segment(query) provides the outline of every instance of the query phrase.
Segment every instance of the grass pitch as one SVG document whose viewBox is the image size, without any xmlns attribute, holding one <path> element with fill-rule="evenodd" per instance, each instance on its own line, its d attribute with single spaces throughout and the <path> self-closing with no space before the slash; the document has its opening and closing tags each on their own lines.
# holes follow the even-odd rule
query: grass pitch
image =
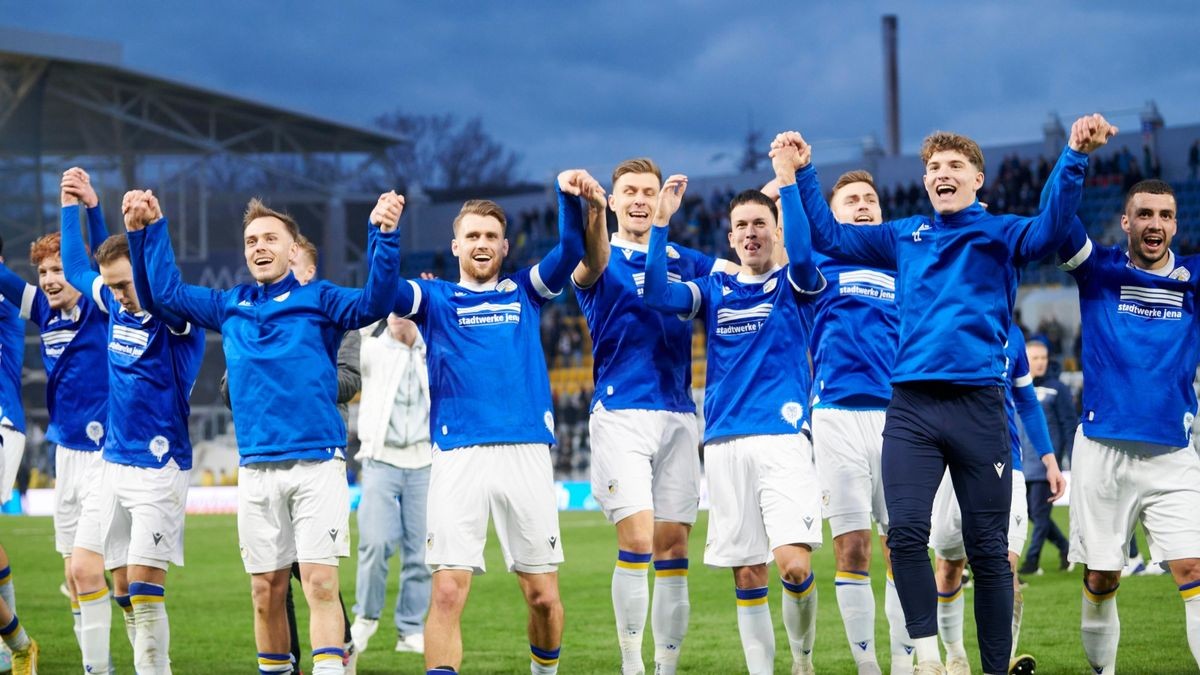
<svg viewBox="0 0 1200 675">
<path fill-rule="evenodd" d="M 173 671 L 180 675 L 207 673 L 250 673 L 256 670 L 248 576 L 244 573 L 238 551 L 235 519 L 231 516 L 191 516 L 186 523 L 186 567 L 170 570 L 166 592 L 171 623 Z M 620 672 L 609 590 L 615 551 L 615 533 L 598 512 L 561 514 L 566 563 L 559 574 L 567 619 L 560 671 L 566 674 Z M 80 662 L 67 601 L 59 592 L 63 563 L 54 550 L 50 518 L 1 517 L 0 539 L 10 555 L 21 621 L 42 647 L 41 673 L 51 675 L 80 672 Z M 464 673 L 529 673 L 526 615 L 515 577 L 506 573 L 493 534 L 487 550 L 488 574 L 475 578 L 464 618 Z M 1172 674 L 1197 672 L 1186 641 L 1182 603 L 1170 576 L 1124 578 L 1119 596 L 1123 632 L 1118 666 L 1122 673 Z M 744 672 L 730 572 L 701 566 L 705 527 L 704 513 L 692 534 L 691 619 L 679 672 L 700 674 Z M 1025 614 L 1019 649 L 1037 656 L 1040 674 L 1087 673 L 1079 636 L 1080 574 L 1047 569 L 1045 575 L 1032 577 L 1025 591 Z M 827 673 L 855 673 L 836 603 L 832 549 L 826 530 L 826 545 L 813 556 L 819 595 L 818 637 L 814 655 L 817 670 Z M 394 637 L 389 626 L 398 570 L 395 560 L 380 629 L 359 661 L 359 674 L 423 673 L 421 656 L 393 653 Z M 877 602 L 877 651 L 885 673 L 888 667 L 888 639 L 883 607 L 884 568 L 877 555 L 871 571 Z M 770 590 L 777 644 L 776 672 L 790 672 L 790 656 L 779 610 L 780 586 L 773 574 Z M 118 672 L 132 673 L 132 655 L 116 605 L 111 643 Z M 341 565 L 341 583 L 348 606 L 354 604 L 355 558 Z M 972 664 L 979 668 L 971 606 L 972 591 L 968 590 L 965 633 Z M 306 612 L 298 594 L 302 638 L 308 654 Z M 1056 551 L 1049 545 L 1043 555 L 1043 567 L 1057 560 Z M 644 642 L 647 663 L 653 658 L 652 636 Z M 1066 529 L 1066 509 L 1055 509 L 1055 518 Z"/>
</svg>

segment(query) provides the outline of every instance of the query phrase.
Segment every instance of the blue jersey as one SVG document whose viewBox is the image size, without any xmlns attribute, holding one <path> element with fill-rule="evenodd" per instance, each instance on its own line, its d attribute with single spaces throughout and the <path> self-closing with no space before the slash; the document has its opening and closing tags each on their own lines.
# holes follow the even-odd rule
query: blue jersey
<svg viewBox="0 0 1200 675">
<path fill-rule="evenodd" d="M 814 254 L 814 259 L 829 286 L 814 301 L 815 314 L 812 341 L 814 380 L 812 400 L 813 407 L 855 409 L 885 409 L 891 398 L 890 377 L 896 354 L 899 322 L 896 306 L 896 282 L 894 272 L 862 265 L 847 264 L 824 255 Z"/>
<path fill-rule="evenodd" d="M 438 280 L 408 281 L 414 293 L 410 312 L 406 312 L 418 325 L 427 345 L 426 361 L 429 373 L 431 440 L 441 450 L 481 444 L 554 443 L 554 421 L 548 374 L 540 339 L 540 310 L 547 300 L 558 294 L 545 287 L 534 265 L 487 286 Z"/>
<path fill-rule="evenodd" d="M 954 214 L 913 217 L 867 227 L 836 223 L 821 191 L 814 168 L 809 165 L 796 174 L 803 206 L 812 224 L 813 246 L 820 252 L 850 262 L 897 270 L 899 325 L 897 354 L 891 382 L 940 381 L 971 386 L 1004 385 L 1004 346 L 1014 309 L 1018 268 L 1052 254 L 1065 239 L 1080 200 L 1087 156 L 1067 148 L 1060 157 L 1046 210 L 1034 218 L 989 215 L 978 202 Z"/>
<path fill-rule="evenodd" d="M 1084 433 L 1088 438 L 1130 441 L 1158 446 L 1157 452 L 1189 446 L 1192 422 L 1198 407 L 1192 383 L 1200 356 L 1197 328 L 1196 284 L 1200 278 L 1200 256 L 1170 256 L 1165 267 L 1152 272 L 1135 268 L 1122 248 L 1097 246 L 1086 235 L 1080 222 L 1060 255 L 1066 262 L 1062 266 L 1078 284 L 1083 339 L 1081 360 L 1084 379 L 1082 423 Z"/>
<path fill-rule="evenodd" d="M 189 396 L 199 371 L 204 349 L 204 333 L 184 323 L 179 333 L 173 332 L 164 321 L 151 315 L 147 308 L 135 314 L 129 312 L 116 300 L 99 275 L 90 268 L 79 229 L 79 206 L 62 208 L 62 254 L 66 276 L 71 284 L 84 292 L 81 303 L 92 302 L 109 317 L 108 344 L 109 415 L 103 459 L 113 463 L 158 469 L 173 460 L 180 469 L 189 470 L 192 464 L 192 450 L 188 430 Z M 131 250 L 131 264 L 136 254 Z"/>
<path fill-rule="evenodd" d="M 4 302 L 4 298 L 0 295 L 0 424 L 10 427 L 24 434 L 26 430 L 21 384 L 24 349 L 25 322 L 20 315 L 19 297 L 16 302 Z"/>
<path fill-rule="evenodd" d="M 301 286 L 291 273 L 271 284 L 243 284 L 224 291 L 183 284 L 172 253 L 164 218 L 130 235 L 132 251 L 134 239 L 143 239 L 145 269 L 156 305 L 198 326 L 221 332 L 228 371 L 229 394 L 242 464 L 299 460 L 322 461 L 344 456 L 347 432 L 336 406 L 337 387 L 336 354 L 344 333 L 384 318 L 394 305 L 398 279 L 398 231 L 383 234 L 377 227 L 369 226 L 370 267 L 365 289 L 342 288 L 324 280 Z"/>
<path fill-rule="evenodd" d="M 695 412 L 695 406 L 691 396 L 691 357 L 692 323 L 649 309 L 642 300 L 647 246 L 612 236 L 610 261 L 595 283 L 587 288 L 576 288 L 577 299 L 591 331 L 595 390 L 591 406 L 599 404 L 608 410 L 625 409 L 662 410 L 677 412 Z M 724 263 L 694 250 L 673 244 L 667 244 L 668 277 L 672 281 L 692 280 L 723 268 Z"/>
<path fill-rule="evenodd" d="M 41 337 L 41 353 L 47 378 L 46 392 L 49 421 L 46 436 L 50 442 L 79 451 L 99 451 L 104 444 L 109 392 L 107 378 L 98 375 L 107 372 L 106 339 L 106 317 L 94 304 L 82 298 L 73 309 L 62 311 L 52 310 L 45 295 L 37 289 L 0 264 L 0 293 L 11 303 L 19 303 L 21 317 L 30 320 L 38 326 Z"/>
</svg>

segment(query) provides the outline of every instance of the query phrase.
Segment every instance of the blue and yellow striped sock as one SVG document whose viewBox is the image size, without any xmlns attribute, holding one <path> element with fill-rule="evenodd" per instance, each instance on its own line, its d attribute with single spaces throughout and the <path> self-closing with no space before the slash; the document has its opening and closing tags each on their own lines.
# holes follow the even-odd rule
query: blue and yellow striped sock
<svg viewBox="0 0 1200 675">
<path fill-rule="evenodd" d="M 292 658 L 290 654 L 268 653 L 257 653 L 258 668 L 260 675 L 289 674 L 293 672 L 292 662 Z"/>
<path fill-rule="evenodd" d="M 739 633 L 748 672 L 773 672 L 775 649 L 773 626 L 768 604 L 768 588 L 764 586 L 750 589 L 735 589 Z"/>
<path fill-rule="evenodd" d="M 792 583 L 781 577 L 781 583 L 783 587 L 783 618 L 794 663 L 811 664 L 812 654 L 815 638 L 815 630 L 817 599 L 815 576 L 810 572 L 807 578 L 799 584 Z"/>
<path fill-rule="evenodd" d="M 642 645 L 647 612 L 650 600 L 647 576 L 652 554 L 619 550 L 613 573 L 611 591 L 623 672 L 638 672 L 644 670 L 642 662 Z"/>
<path fill-rule="evenodd" d="M 0 628 L 0 638 L 11 650 L 15 651 L 24 649 L 29 646 L 30 641 L 26 633 L 20 624 L 15 614 L 10 623 L 6 626 Z"/>
<path fill-rule="evenodd" d="M 1116 595 L 1119 588 L 1119 583 L 1107 592 L 1098 592 L 1089 586 L 1085 577 L 1083 588 L 1081 608 L 1081 637 L 1086 657 L 1095 673 L 1109 673 L 1115 666 L 1116 655 L 1120 632 L 1120 623 L 1117 611 Z"/>
<path fill-rule="evenodd" d="M 1195 660 L 1200 664 L 1200 579 L 1178 586 L 1185 607 L 1186 631 L 1189 646 Z"/>
<path fill-rule="evenodd" d="M 313 666 L 312 675 L 339 675 L 344 673 L 344 659 L 345 653 L 343 647 L 327 647 L 317 649 L 312 652 L 313 662 Z"/>
<path fill-rule="evenodd" d="M 17 610 L 15 598 L 15 591 L 12 582 L 12 574 L 10 566 L 6 566 L 0 570 L 0 597 L 8 606 L 10 611 L 15 614 Z"/>
<path fill-rule="evenodd" d="M 553 675 L 558 672 L 559 657 L 561 647 L 556 647 L 552 649 L 542 649 L 530 643 L 531 665 L 531 675 Z"/>
<path fill-rule="evenodd" d="M 963 630 L 965 603 L 963 596 L 963 586 L 961 582 L 955 590 L 948 592 L 938 592 L 937 618 L 939 634 L 945 647 L 947 660 L 967 658 L 963 638 Z"/>
<path fill-rule="evenodd" d="M 654 560 L 655 580 L 651 618 L 655 647 L 655 673 L 662 675 L 674 675 L 677 665 L 683 640 L 686 636 L 690 613 L 690 605 L 688 591 L 688 574 L 689 560 L 685 558 Z"/>
</svg>

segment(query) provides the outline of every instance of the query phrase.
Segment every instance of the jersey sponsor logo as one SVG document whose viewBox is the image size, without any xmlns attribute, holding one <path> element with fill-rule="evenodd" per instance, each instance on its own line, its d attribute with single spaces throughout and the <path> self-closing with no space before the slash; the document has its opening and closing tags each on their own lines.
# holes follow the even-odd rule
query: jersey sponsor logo
<svg viewBox="0 0 1200 675">
<path fill-rule="evenodd" d="M 780 410 L 781 417 L 789 424 L 798 429 L 799 423 L 804 415 L 804 410 L 803 405 L 797 402 L 791 401 L 784 404 Z"/>
<path fill-rule="evenodd" d="M 109 343 L 108 350 L 115 353 L 128 355 L 138 359 L 145 352 L 150 336 L 148 330 L 115 324 L 112 327 L 112 339 Z"/>
<path fill-rule="evenodd" d="M 460 307 L 455 309 L 458 316 L 458 326 L 467 327 L 503 324 L 519 324 L 521 317 L 521 305 L 519 301 L 508 303 L 496 303 L 486 302 L 469 307 Z"/>
<path fill-rule="evenodd" d="M 164 436 L 158 435 L 151 440 L 149 446 L 150 451 L 157 461 L 161 461 L 164 456 L 169 452 L 170 447 L 170 443 Z"/>
<path fill-rule="evenodd" d="M 644 289 L 645 272 L 636 272 L 632 274 L 633 280 L 637 290 L 637 294 L 640 298 L 643 295 Z M 667 276 L 669 282 L 681 283 L 682 279 L 681 275 L 673 272 L 668 271 Z"/>
<path fill-rule="evenodd" d="M 922 223 L 916 230 L 912 232 L 912 238 L 914 242 L 919 242 L 923 241 L 921 233 L 932 229 L 932 227 L 926 223 Z"/>
<path fill-rule="evenodd" d="M 1120 295 L 1117 307 L 1118 312 L 1149 319 L 1179 320 L 1183 318 L 1183 306 L 1184 292 L 1150 287 L 1122 285 L 1120 289 Z"/>
<path fill-rule="evenodd" d="M 838 273 L 839 295 L 847 295 L 878 299 L 889 302 L 895 302 L 895 278 L 885 273 L 864 269 Z"/>
<path fill-rule="evenodd" d="M 741 310 L 729 308 L 719 308 L 717 314 L 717 326 L 715 330 L 717 335 L 735 335 L 755 333 L 759 330 L 773 309 L 773 303 L 762 303 L 750 308 Z"/>
<path fill-rule="evenodd" d="M 77 330 L 73 328 L 67 328 L 48 331 L 42 333 L 42 339 L 44 351 L 48 357 L 55 358 L 61 356 L 67 346 L 74 339 L 77 334 Z"/>
</svg>

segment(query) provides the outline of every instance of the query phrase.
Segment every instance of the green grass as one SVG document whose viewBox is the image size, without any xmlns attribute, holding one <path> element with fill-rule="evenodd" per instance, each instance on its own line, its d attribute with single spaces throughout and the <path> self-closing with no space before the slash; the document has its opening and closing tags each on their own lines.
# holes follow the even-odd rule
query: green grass
<svg viewBox="0 0 1200 675">
<path fill-rule="evenodd" d="M 187 566 L 169 572 L 167 597 L 171 620 L 173 669 L 176 674 L 254 672 L 254 647 L 248 577 L 243 571 L 236 541 L 236 524 L 233 516 L 192 516 L 187 520 Z M 567 674 L 620 672 L 608 586 L 616 550 L 614 532 L 598 513 L 564 513 L 561 520 L 567 562 L 560 574 L 566 617 L 561 671 Z M 79 673 L 79 658 L 66 599 L 58 593 L 62 564 L 54 549 L 50 518 L 0 517 L 0 539 L 10 554 L 22 622 L 42 646 L 42 674 Z M 465 673 L 528 673 L 526 615 L 515 577 L 506 573 L 493 534 L 487 553 L 488 574 L 475 579 L 464 620 Z M 1181 600 L 1169 576 L 1125 578 L 1119 598 L 1123 630 L 1119 664 L 1121 673 L 1174 673 L 1197 672 L 1186 642 Z M 729 571 L 704 568 L 699 562 L 705 528 L 703 517 L 692 535 L 691 622 L 680 665 L 680 673 L 744 673 Z M 1039 673 L 1087 673 L 1079 636 L 1080 574 L 1047 570 L 1046 575 L 1030 578 L 1020 647 L 1039 659 Z M 853 663 L 845 639 L 834 592 L 832 548 L 827 545 L 814 556 L 820 604 L 815 662 L 821 673 L 854 673 Z M 359 664 L 360 674 L 422 673 L 420 656 L 393 653 L 394 638 L 386 625 L 390 616 L 386 610 L 382 625 Z M 887 629 L 882 607 L 884 569 L 877 559 L 871 571 L 877 598 L 877 644 L 882 665 L 887 669 Z M 777 637 L 776 672 L 788 672 L 790 658 L 780 616 L 778 579 L 773 577 L 770 591 Z M 114 605 L 113 658 L 122 673 L 131 673 L 131 652 Z M 354 581 L 353 558 L 340 568 L 344 597 L 352 604 Z M 978 664 L 968 590 L 967 643 L 972 663 Z M 391 574 L 386 608 L 394 603 L 396 575 Z M 1066 509 L 1056 509 L 1055 517 L 1065 527 Z M 1056 559 L 1054 548 L 1046 548 L 1044 564 Z M 647 662 L 652 658 L 652 639 L 648 636 L 645 647 Z M 306 636 L 306 619 L 301 608 L 302 636 Z"/>
</svg>

